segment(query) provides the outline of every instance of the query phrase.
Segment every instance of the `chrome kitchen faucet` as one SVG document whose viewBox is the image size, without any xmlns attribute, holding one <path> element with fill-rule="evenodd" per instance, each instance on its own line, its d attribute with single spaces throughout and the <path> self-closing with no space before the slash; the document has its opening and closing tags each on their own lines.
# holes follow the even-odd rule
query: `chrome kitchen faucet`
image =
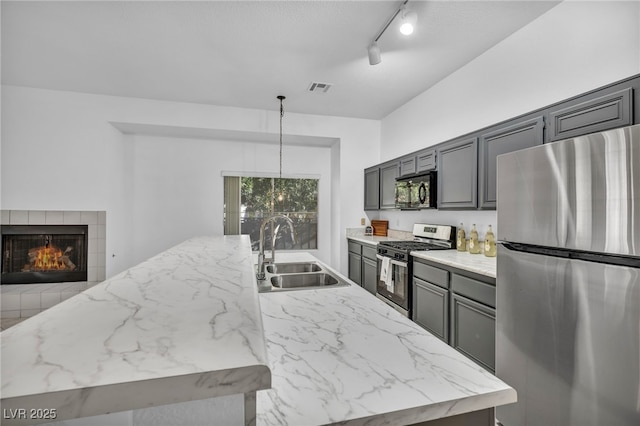
<svg viewBox="0 0 640 426">
<path fill-rule="evenodd" d="M 260 228 L 259 250 L 258 261 L 258 271 L 255 277 L 259 280 L 263 280 L 266 278 L 265 273 L 265 263 L 264 244 L 264 233 L 267 223 L 271 223 L 272 231 L 276 219 L 285 219 L 290 227 L 292 241 L 295 245 L 296 239 L 296 234 L 293 222 L 288 216 L 279 214 L 281 215 L 273 215 L 266 218 L 263 221 Z M 275 262 L 275 241 L 279 228 L 278 226 L 273 234 L 271 245 L 271 257 L 270 262 Z"/>
</svg>

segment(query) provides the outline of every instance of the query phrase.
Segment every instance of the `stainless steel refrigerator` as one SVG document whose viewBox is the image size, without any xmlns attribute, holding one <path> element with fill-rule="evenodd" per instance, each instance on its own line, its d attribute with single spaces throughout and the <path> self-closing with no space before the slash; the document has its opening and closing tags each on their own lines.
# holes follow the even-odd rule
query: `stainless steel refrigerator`
<svg viewBox="0 0 640 426">
<path fill-rule="evenodd" d="M 541 425 L 548 426 L 587 426 L 640 425 L 640 126 L 633 126 L 552 143 L 499 156 L 497 162 L 498 176 L 497 222 L 498 226 L 496 375 L 516 389 L 519 402 L 498 408 L 496 417 L 505 426 Z"/>
</svg>

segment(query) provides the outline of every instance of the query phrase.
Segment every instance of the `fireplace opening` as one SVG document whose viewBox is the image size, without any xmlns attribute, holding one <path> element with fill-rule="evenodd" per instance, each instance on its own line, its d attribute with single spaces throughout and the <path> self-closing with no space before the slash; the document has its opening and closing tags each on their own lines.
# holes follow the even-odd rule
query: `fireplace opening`
<svg viewBox="0 0 640 426">
<path fill-rule="evenodd" d="M 2 266 L 0 278 L 2 284 L 19 284 L 87 281 L 87 245 L 88 225 L 2 225 Z"/>
</svg>

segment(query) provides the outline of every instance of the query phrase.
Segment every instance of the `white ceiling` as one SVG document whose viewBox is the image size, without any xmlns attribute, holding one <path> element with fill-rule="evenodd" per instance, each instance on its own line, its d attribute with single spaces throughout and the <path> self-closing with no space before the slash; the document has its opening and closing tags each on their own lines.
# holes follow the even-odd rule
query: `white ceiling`
<svg viewBox="0 0 640 426">
<path fill-rule="evenodd" d="M 559 1 L 410 1 L 408 6 L 418 14 L 418 26 L 412 37 L 401 36 L 393 24 L 378 41 L 382 51 L 382 63 L 373 67 L 368 64 L 366 48 L 399 6 L 400 1 L 109 1 L 43 2 L 2 0 L 2 84 L 122 96 L 274 110 L 279 108 L 276 95 L 286 95 L 285 110 L 289 112 L 380 119 L 470 61 L 556 5 Z M 333 87 L 323 95 L 306 91 L 312 81 L 332 83 Z"/>
</svg>

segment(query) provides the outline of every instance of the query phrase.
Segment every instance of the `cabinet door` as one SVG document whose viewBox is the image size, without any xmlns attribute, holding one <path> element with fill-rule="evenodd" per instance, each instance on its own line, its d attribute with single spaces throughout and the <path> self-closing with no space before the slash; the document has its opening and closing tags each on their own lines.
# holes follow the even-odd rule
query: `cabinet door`
<svg viewBox="0 0 640 426">
<path fill-rule="evenodd" d="M 437 153 L 438 184 L 438 209 L 477 209 L 477 137 L 469 139 L 457 140 L 440 146 Z"/>
<path fill-rule="evenodd" d="M 480 136 L 479 145 L 479 195 L 480 209 L 496 209 L 497 158 L 498 155 L 523 149 L 542 144 L 544 135 L 544 120 L 542 115 L 522 122 L 495 129 Z"/>
<path fill-rule="evenodd" d="M 400 160 L 400 176 L 404 176 L 411 175 L 416 173 L 416 159 L 415 155 L 410 157 L 404 158 Z"/>
<path fill-rule="evenodd" d="M 381 166 L 380 169 L 380 209 L 386 209 L 395 208 L 395 185 L 399 172 L 399 167 L 397 162 L 395 162 L 390 164 Z"/>
<path fill-rule="evenodd" d="M 593 99 L 586 100 L 582 97 L 577 100 L 570 101 L 549 112 L 549 141 L 554 141 L 625 126 L 633 124 L 632 108 L 633 96 L 633 89 L 629 87 L 609 94 L 604 94 L 600 91 L 590 95 Z"/>
<path fill-rule="evenodd" d="M 362 285 L 361 275 L 362 267 L 362 256 L 355 253 L 349 252 L 348 255 L 349 256 L 348 261 L 349 279 L 358 284 L 358 285 Z"/>
<path fill-rule="evenodd" d="M 364 173 L 364 210 L 378 210 L 379 208 L 380 187 L 379 176 L 379 167 L 374 168 L 366 169 Z"/>
<path fill-rule="evenodd" d="M 495 371 L 495 310 L 457 294 L 452 292 L 451 297 L 451 346 L 452 346 L 479 364 L 493 372 Z"/>
<path fill-rule="evenodd" d="M 374 295 L 376 294 L 377 280 L 377 261 L 364 257 L 362 259 L 362 286 L 372 294 Z"/>
<path fill-rule="evenodd" d="M 414 277 L 413 280 L 413 293 L 412 320 L 444 341 L 448 343 L 448 335 L 449 321 L 448 308 L 449 304 L 448 299 L 448 290 Z"/>
<path fill-rule="evenodd" d="M 416 157 L 416 171 L 417 173 L 429 171 L 436 169 L 436 153 L 435 149 L 430 149 L 425 151 L 418 153 Z"/>
</svg>

